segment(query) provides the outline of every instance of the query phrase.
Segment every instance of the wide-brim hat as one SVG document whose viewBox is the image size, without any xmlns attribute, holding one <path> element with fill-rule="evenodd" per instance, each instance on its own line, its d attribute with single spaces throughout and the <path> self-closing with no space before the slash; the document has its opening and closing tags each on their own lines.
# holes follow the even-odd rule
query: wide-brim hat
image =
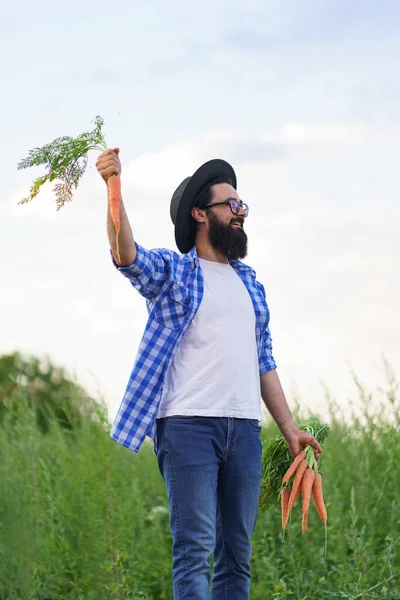
<svg viewBox="0 0 400 600">
<path fill-rule="evenodd" d="M 170 215 L 175 228 L 175 238 L 178 249 L 183 253 L 189 252 L 195 244 L 196 224 L 191 215 L 191 211 L 194 206 L 197 195 L 206 184 L 215 177 L 220 176 L 227 178 L 231 181 L 232 186 L 236 189 L 237 184 L 235 172 L 230 164 L 221 159 L 213 159 L 203 164 L 191 177 L 185 178 L 172 195 L 170 207 Z"/>
</svg>

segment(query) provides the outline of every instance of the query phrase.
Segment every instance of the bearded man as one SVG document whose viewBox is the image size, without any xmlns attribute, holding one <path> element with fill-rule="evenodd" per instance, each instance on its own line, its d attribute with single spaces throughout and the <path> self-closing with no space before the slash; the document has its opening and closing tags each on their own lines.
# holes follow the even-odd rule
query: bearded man
<svg viewBox="0 0 400 600">
<path fill-rule="evenodd" d="M 317 460 L 322 450 L 315 438 L 296 427 L 277 374 L 269 327 L 269 312 L 263 285 L 257 281 L 255 271 L 241 261 L 247 255 L 247 236 L 243 227 L 250 210 L 238 195 L 236 176 L 232 166 L 221 159 L 207 161 L 181 183 L 172 195 L 170 213 L 180 254 L 164 248 L 148 250 L 136 243 L 121 199 L 118 262 L 115 227 L 108 213 L 108 235 L 114 264 L 146 300 L 149 316 L 130 378 L 111 432 L 112 439 L 137 453 L 147 436 L 153 440 L 159 468 L 167 489 L 172 537 L 172 578 L 175 599 L 208 600 L 246 600 L 250 592 L 251 537 L 256 524 L 261 476 L 261 398 L 287 441 L 290 452 L 294 457 L 308 444 L 313 444 Z M 97 169 L 105 181 L 122 170 L 117 148 L 103 153 L 97 161 Z M 210 559 L 213 554 L 214 566 L 211 579 Z"/>
</svg>

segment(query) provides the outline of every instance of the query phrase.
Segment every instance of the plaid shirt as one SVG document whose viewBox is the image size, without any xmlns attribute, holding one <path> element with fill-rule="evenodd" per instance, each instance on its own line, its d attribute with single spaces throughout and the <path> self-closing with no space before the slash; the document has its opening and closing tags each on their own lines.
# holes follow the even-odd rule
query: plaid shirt
<svg viewBox="0 0 400 600">
<path fill-rule="evenodd" d="M 117 443 L 137 452 L 148 435 L 156 445 L 155 433 L 157 412 L 160 403 L 165 375 L 177 348 L 199 307 L 203 296 L 204 285 L 202 272 L 195 247 L 187 254 L 180 255 L 168 249 L 155 249 L 148 251 L 136 243 L 137 255 L 133 264 L 128 267 L 119 267 L 112 258 L 115 267 L 124 275 L 146 300 L 149 316 L 130 378 L 110 434 Z M 253 302 L 256 318 L 256 338 L 258 353 L 260 375 L 276 367 L 272 352 L 272 343 L 268 325 L 269 321 L 269 313 L 264 288 L 256 279 L 255 271 L 237 259 L 229 262 L 245 285 Z"/>
</svg>

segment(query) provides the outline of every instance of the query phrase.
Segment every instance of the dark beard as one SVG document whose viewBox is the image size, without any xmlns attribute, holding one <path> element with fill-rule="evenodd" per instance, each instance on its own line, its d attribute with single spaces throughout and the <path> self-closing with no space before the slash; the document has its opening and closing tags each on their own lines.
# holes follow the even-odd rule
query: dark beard
<svg viewBox="0 0 400 600">
<path fill-rule="evenodd" d="M 221 253 L 229 259 L 233 260 L 242 259 L 247 255 L 247 235 L 243 229 L 227 224 L 223 223 L 210 211 L 208 216 L 209 220 L 209 224 L 208 241 L 215 250 Z"/>
</svg>

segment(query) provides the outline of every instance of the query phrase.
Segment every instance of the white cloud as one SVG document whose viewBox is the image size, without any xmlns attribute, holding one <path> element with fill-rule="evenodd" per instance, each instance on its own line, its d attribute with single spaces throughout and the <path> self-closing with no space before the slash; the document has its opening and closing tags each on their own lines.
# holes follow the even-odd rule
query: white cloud
<svg viewBox="0 0 400 600">
<path fill-rule="evenodd" d="M 176 141 L 160 151 L 144 154 L 133 160 L 129 165 L 124 177 L 127 183 L 138 187 L 141 191 L 150 193 L 154 195 L 167 190 L 174 190 L 183 179 L 193 173 L 198 166 L 212 157 L 218 157 L 229 149 L 229 145 L 238 141 L 240 137 L 231 132 L 221 131 L 214 131 L 199 137 L 189 137 Z"/>
<path fill-rule="evenodd" d="M 358 125 L 335 123 L 312 123 L 308 124 L 298 123 L 285 123 L 280 130 L 280 136 L 289 143 L 302 145 L 320 143 L 318 144 L 336 143 L 340 144 L 360 142 L 368 131 L 366 127 Z"/>
</svg>

